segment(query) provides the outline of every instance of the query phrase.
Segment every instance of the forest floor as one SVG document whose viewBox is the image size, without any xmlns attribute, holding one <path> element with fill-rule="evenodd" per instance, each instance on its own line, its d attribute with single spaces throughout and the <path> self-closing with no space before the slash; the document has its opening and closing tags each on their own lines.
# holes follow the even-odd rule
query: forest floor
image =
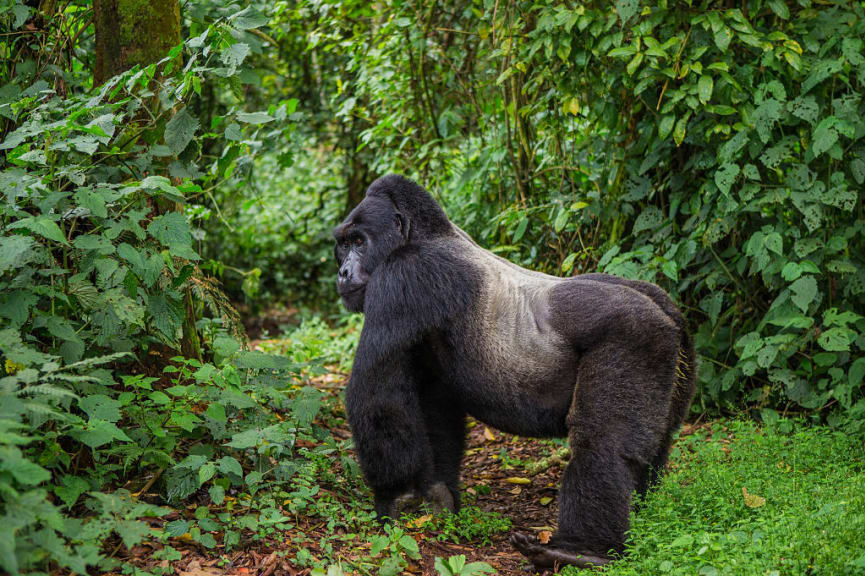
<svg viewBox="0 0 865 576">
<path fill-rule="evenodd" d="M 558 484 L 567 456 L 565 441 L 528 439 L 505 434 L 473 421 L 469 423 L 468 449 L 462 472 L 464 510 L 459 515 L 433 514 L 423 510 L 402 519 L 398 527 L 384 532 L 372 518 L 371 497 L 351 465 L 350 436 L 339 397 L 345 378 L 345 367 L 332 366 L 331 372 L 311 377 L 308 382 L 326 394 L 318 421 L 323 431 L 346 449 L 318 451 L 316 472 L 299 483 L 310 487 L 308 492 L 277 492 L 278 509 L 286 514 L 283 522 L 245 538 L 235 550 L 206 549 L 185 537 L 136 547 L 123 559 L 146 573 L 183 576 L 305 576 L 355 574 L 385 576 L 398 574 L 451 575 L 435 569 L 436 559 L 464 555 L 468 562 L 485 562 L 504 575 L 525 574 L 525 560 L 506 541 L 513 530 L 535 534 L 543 541 L 555 529 Z M 862 438 L 784 418 L 770 426 L 759 426 L 751 421 L 730 420 L 685 425 L 673 450 L 667 475 L 633 516 L 628 555 L 602 571 L 611 575 L 692 574 L 711 576 L 718 574 L 865 574 L 865 447 Z M 303 493 L 309 504 L 304 513 L 289 512 L 289 503 Z M 296 446 L 316 451 L 315 442 L 299 439 Z M 171 546 L 173 557 L 168 559 L 161 546 Z M 196 511 L 190 505 L 186 518 Z"/>
</svg>

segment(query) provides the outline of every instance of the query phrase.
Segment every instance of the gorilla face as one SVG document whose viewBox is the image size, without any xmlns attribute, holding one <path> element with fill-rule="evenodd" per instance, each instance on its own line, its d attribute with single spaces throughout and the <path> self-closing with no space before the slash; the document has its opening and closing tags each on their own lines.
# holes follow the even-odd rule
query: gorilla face
<svg viewBox="0 0 865 576">
<path fill-rule="evenodd" d="M 397 210 L 394 204 L 386 198 L 367 196 L 332 233 L 336 241 L 335 255 L 339 268 L 337 283 L 337 289 L 345 305 L 350 311 L 359 312 L 363 310 L 366 286 L 378 266 L 392 251 L 406 242 L 403 231 L 407 229 L 404 218 Z"/>
</svg>

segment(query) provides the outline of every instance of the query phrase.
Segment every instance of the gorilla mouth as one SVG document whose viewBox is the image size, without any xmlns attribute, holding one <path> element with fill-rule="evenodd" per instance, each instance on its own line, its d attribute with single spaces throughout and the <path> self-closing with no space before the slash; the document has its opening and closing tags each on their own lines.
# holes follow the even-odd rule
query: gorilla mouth
<svg viewBox="0 0 865 576">
<path fill-rule="evenodd" d="M 340 289 L 338 291 L 341 297 L 344 297 L 354 295 L 362 291 L 365 287 L 363 284 L 358 286 Z"/>
</svg>

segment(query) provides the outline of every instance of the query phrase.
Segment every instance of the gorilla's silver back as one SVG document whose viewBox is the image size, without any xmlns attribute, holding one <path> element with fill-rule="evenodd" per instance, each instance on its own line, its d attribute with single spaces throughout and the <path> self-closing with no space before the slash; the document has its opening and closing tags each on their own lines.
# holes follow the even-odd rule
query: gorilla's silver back
<svg viewBox="0 0 865 576">
<path fill-rule="evenodd" d="M 559 396 L 557 392 L 570 394 L 576 379 L 573 363 L 573 354 L 562 335 L 555 331 L 551 321 L 549 299 L 552 287 L 569 279 L 527 270 L 482 248 L 462 230 L 454 225 L 459 244 L 455 247 L 484 277 L 480 284 L 482 292 L 465 320 L 465 328 L 478 337 L 462 338 L 463 354 L 474 360 L 477 368 L 474 374 L 468 375 L 475 383 L 472 389 L 481 391 L 489 385 L 492 398 L 497 396 L 495 411 L 502 413 L 502 403 L 509 404 L 506 408 L 517 410 L 533 397 L 537 403 L 537 392 L 543 391 L 550 400 Z M 481 397 L 472 400 L 483 402 Z"/>
</svg>

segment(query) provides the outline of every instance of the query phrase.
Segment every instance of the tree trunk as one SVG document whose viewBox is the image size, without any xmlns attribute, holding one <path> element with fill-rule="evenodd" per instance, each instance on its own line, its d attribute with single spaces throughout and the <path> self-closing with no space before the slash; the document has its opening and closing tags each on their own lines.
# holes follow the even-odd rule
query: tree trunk
<svg viewBox="0 0 865 576">
<path fill-rule="evenodd" d="M 110 78 L 137 65 L 146 66 L 162 59 L 176 46 L 181 43 L 181 28 L 180 5 L 178 0 L 93 0 L 94 19 L 96 35 L 96 46 L 94 80 L 95 85 L 101 84 Z M 182 328 L 181 351 L 187 357 L 201 358 L 200 340 L 195 327 L 196 312 L 191 292 L 187 286 L 184 302 L 186 312 Z M 172 210 L 179 210 L 179 206 L 157 206 L 157 213 Z"/>
<path fill-rule="evenodd" d="M 93 0 L 94 19 L 96 34 L 96 44 L 94 84 L 99 85 L 109 78 L 137 65 L 145 66 L 157 61 L 168 54 L 169 50 L 181 42 L 181 29 L 180 6 L 178 0 Z"/>
</svg>

